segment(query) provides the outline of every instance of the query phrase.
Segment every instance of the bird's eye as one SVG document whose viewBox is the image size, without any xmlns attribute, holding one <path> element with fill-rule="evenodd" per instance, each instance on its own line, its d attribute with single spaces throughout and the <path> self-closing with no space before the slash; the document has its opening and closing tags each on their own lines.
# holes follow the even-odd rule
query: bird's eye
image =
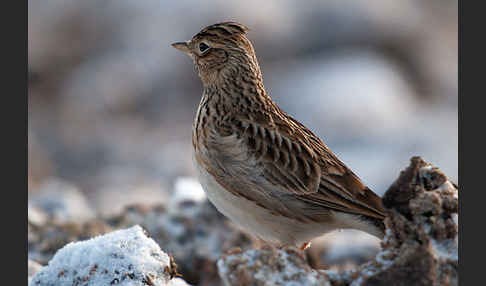
<svg viewBox="0 0 486 286">
<path fill-rule="evenodd" d="M 210 48 L 208 45 L 202 42 L 199 44 L 199 46 L 200 52 L 204 52 Z"/>
</svg>

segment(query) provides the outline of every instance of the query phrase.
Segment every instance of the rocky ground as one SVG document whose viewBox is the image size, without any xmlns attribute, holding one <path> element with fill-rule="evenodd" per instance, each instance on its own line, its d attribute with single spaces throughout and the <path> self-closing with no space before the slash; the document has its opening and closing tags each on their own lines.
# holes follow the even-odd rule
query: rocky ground
<svg viewBox="0 0 486 286">
<path fill-rule="evenodd" d="M 357 285 L 458 285 L 458 187 L 446 177 L 441 170 L 427 163 L 419 157 L 413 157 L 411 163 L 388 189 L 383 198 L 388 214 L 385 222 L 387 229 L 385 238 L 376 250 L 355 232 L 336 232 L 319 239 L 304 253 L 294 248 L 277 249 L 267 246 L 260 249 L 255 248 L 251 238 L 236 228 L 209 204 L 196 181 L 189 178 L 181 178 L 175 186 L 173 194 L 166 204 L 128 206 L 116 215 L 98 215 L 90 218 L 80 214 L 73 205 L 72 197 L 76 197 L 73 187 L 67 183 L 49 182 L 50 193 L 64 189 L 71 190 L 70 196 L 52 196 L 59 198 L 54 205 L 51 196 L 43 195 L 29 202 L 29 285 L 257 285 L 328 285 L 332 286 Z M 349 243 L 347 247 L 336 244 L 336 235 L 341 235 L 344 244 Z M 354 243 L 350 237 L 362 243 Z"/>
</svg>

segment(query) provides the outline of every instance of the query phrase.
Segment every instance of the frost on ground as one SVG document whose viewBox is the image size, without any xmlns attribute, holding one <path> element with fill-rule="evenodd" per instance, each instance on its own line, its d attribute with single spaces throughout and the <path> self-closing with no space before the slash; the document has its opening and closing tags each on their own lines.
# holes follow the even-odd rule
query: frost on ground
<svg viewBox="0 0 486 286">
<path fill-rule="evenodd" d="M 409 167 L 401 173 L 399 177 L 385 194 L 383 201 L 388 213 L 385 223 L 387 228 L 385 237 L 381 244 L 382 248 L 374 259 L 351 271 L 313 270 L 297 251 L 292 248 L 277 251 L 253 250 L 223 256 L 218 262 L 219 274 L 226 285 L 327 285 L 340 286 L 349 285 L 353 286 L 364 285 L 392 285 L 396 286 L 405 285 L 458 285 L 458 216 L 458 188 L 437 168 L 432 166 L 419 157 L 413 157 Z"/>
<path fill-rule="evenodd" d="M 70 243 L 59 250 L 49 264 L 33 277 L 29 285 L 61 285 L 71 286 L 82 285 L 132 285 L 188 285 L 179 280 L 171 282 L 176 273 L 175 265 L 169 256 L 161 250 L 157 243 L 147 236 L 143 229 L 139 225 L 126 229 L 116 231 L 84 241 Z"/>
<path fill-rule="evenodd" d="M 138 224 L 145 228 L 156 242 L 168 253 L 172 255 L 177 263 L 179 272 L 183 275 L 184 279 L 192 284 L 203 285 L 220 285 L 220 279 L 217 272 L 216 262 L 221 255 L 223 250 L 238 246 L 244 249 L 249 247 L 251 242 L 248 236 L 231 225 L 226 218 L 215 209 L 206 198 L 201 186 L 195 179 L 187 178 L 180 178 L 175 182 L 173 192 L 167 206 L 153 206 L 149 207 L 137 206 L 129 207 L 117 217 L 107 220 L 112 227 L 117 228 Z"/>
</svg>

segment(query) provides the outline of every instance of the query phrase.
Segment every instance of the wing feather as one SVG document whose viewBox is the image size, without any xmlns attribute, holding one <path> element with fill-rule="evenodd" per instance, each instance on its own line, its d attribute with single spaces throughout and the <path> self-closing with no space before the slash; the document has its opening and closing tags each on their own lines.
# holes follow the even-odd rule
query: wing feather
<svg viewBox="0 0 486 286">
<path fill-rule="evenodd" d="M 291 131 L 292 124 L 275 124 L 271 126 L 266 126 L 261 123 L 247 122 L 243 119 L 238 119 L 244 121 L 240 124 L 235 124 L 234 132 L 241 136 L 243 144 L 247 144 L 248 157 L 257 160 L 257 164 L 261 167 L 264 179 L 273 186 L 273 191 L 277 190 L 283 195 L 293 194 L 296 199 L 306 203 L 348 213 L 361 214 L 382 219 L 386 216 L 380 198 L 362 183 L 360 179 L 337 158 L 312 132 L 296 121 L 290 121 L 297 127 Z M 244 126 L 248 126 L 254 132 L 248 132 Z"/>
</svg>

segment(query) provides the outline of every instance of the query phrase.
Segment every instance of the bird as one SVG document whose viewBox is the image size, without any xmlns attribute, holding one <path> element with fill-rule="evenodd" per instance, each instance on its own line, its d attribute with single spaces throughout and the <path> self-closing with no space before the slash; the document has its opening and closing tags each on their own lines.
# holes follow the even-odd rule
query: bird
<svg viewBox="0 0 486 286">
<path fill-rule="evenodd" d="M 191 56 L 203 88 L 202 96 L 193 122 L 192 135 L 192 155 L 200 182 L 210 202 L 225 216 L 258 239 L 270 245 L 299 247 L 302 251 L 309 247 L 311 239 L 338 229 L 357 229 L 382 239 L 385 231 L 384 221 L 386 214 L 381 198 L 371 190 L 313 132 L 280 108 L 267 92 L 263 84 L 262 73 L 252 44 L 247 37 L 249 29 L 240 23 L 229 21 L 209 25 L 193 36 L 191 40 L 173 43 L 173 47 Z"/>
</svg>

